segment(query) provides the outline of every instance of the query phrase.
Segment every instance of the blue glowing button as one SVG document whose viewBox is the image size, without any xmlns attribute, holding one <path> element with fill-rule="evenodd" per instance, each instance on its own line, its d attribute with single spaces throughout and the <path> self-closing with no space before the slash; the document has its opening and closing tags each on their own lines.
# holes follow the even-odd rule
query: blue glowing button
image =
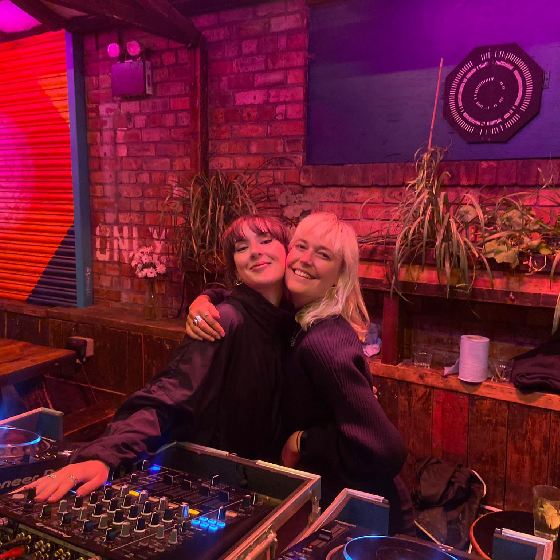
<svg viewBox="0 0 560 560">
<path fill-rule="evenodd" d="M 209 522 L 208 520 L 209 525 L 215 525 L 217 524 L 217 520 L 215 519 L 209 519 Z"/>
<path fill-rule="evenodd" d="M 217 522 L 217 526 L 220 530 L 221 529 L 225 528 L 226 524 L 224 523 L 226 522 L 220 521 Z"/>
<path fill-rule="evenodd" d="M 200 528 L 203 529 L 207 529 L 209 526 L 210 525 L 206 522 L 201 522 L 200 524 Z"/>
<path fill-rule="evenodd" d="M 204 516 L 203 516 L 199 518 L 201 523 L 208 523 L 208 518 Z"/>
<path fill-rule="evenodd" d="M 209 525 L 208 530 L 211 532 L 216 532 L 218 531 L 218 527 L 215 525 Z"/>
<path fill-rule="evenodd" d="M 200 524 L 200 519 L 196 518 L 191 520 L 191 525 L 195 526 L 199 526 Z"/>
<path fill-rule="evenodd" d="M 161 470 L 161 466 L 157 465 L 153 465 L 150 467 L 150 471 L 153 472 L 157 472 Z"/>
</svg>

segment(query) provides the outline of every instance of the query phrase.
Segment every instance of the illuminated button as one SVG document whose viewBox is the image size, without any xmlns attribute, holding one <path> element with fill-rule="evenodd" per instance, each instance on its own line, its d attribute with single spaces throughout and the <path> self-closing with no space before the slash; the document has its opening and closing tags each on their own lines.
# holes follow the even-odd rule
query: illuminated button
<svg viewBox="0 0 560 560">
<path fill-rule="evenodd" d="M 208 522 L 202 522 L 201 520 L 200 527 L 202 529 L 207 529 L 209 526 Z"/>
<path fill-rule="evenodd" d="M 226 522 L 220 521 L 217 522 L 217 526 L 220 530 L 221 529 L 225 528 L 226 524 L 224 523 Z"/>
<path fill-rule="evenodd" d="M 200 524 L 200 519 L 196 518 L 191 520 L 191 525 L 195 526 L 199 526 Z"/>
<path fill-rule="evenodd" d="M 208 528 L 209 531 L 212 532 L 216 532 L 218 531 L 218 527 L 215 525 L 209 525 Z"/>
<path fill-rule="evenodd" d="M 209 525 L 217 525 L 217 520 L 215 519 L 209 519 Z"/>
<path fill-rule="evenodd" d="M 149 470 L 152 472 L 159 472 L 161 470 L 161 466 L 157 465 L 152 465 Z"/>
<path fill-rule="evenodd" d="M 208 523 L 208 518 L 204 516 L 203 516 L 199 518 L 201 523 Z"/>
</svg>

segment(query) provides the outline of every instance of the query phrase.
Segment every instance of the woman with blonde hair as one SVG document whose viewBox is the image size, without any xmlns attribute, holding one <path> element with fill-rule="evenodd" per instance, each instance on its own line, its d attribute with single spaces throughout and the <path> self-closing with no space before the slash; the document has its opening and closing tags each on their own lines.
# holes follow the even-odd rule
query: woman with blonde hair
<svg viewBox="0 0 560 560">
<path fill-rule="evenodd" d="M 367 331 L 369 321 L 358 280 L 358 246 L 354 229 L 333 214 L 317 213 L 304 218 L 297 227 L 289 247 L 286 263 L 285 283 L 296 310 L 296 325 L 289 343 L 290 348 L 284 364 L 281 407 L 284 427 L 288 436 L 281 455 L 283 465 L 318 473 L 322 478 L 322 504 L 327 505 L 344 486 L 385 496 L 390 502 L 390 533 L 413 533 L 411 502 L 407 489 L 398 476 L 406 458 L 405 445 L 397 430 L 388 419 L 374 395 L 372 378 L 360 341 Z M 190 326 L 193 314 L 214 313 L 200 300 L 196 300 L 190 308 L 187 333 L 203 337 L 204 329 L 195 330 Z"/>
</svg>

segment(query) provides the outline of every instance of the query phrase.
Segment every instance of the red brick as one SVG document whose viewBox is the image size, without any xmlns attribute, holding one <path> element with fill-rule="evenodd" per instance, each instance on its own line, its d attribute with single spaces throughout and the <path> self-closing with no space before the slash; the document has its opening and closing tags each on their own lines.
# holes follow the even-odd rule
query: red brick
<svg viewBox="0 0 560 560">
<path fill-rule="evenodd" d="M 242 54 L 245 55 L 256 54 L 257 52 L 257 47 L 258 43 L 257 39 L 249 39 L 242 42 L 241 45 Z"/>
<path fill-rule="evenodd" d="M 307 33 L 296 33 L 288 36 L 287 41 L 287 48 L 290 50 L 303 50 L 307 48 Z"/>
<path fill-rule="evenodd" d="M 517 184 L 521 185 L 534 186 L 539 183 L 539 174 L 538 169 L 540 161 L 536 160 L 519 160 L 517 163 Z"/>
<path fill-rule="evenodd" d="M 230 37 L 230 30 L 228 26 L 222 27 L 209 29 L 205 29 L 202 31 L 208 42 L 213 42 L 222 41 Z"/>
<path fill-rule="evenodd" d="M 227 126 L 209 126 L 209 137 L 213 139 L 224 139 L 231 138 L 232 134 L 231 127 Z"/>
<path fill-rule="evenodd" d="M 268 131 L 270 136 L 278 136 L 303 135 L 304 131 L 304 122 L 294 121 L 292 122 L 282 122 L 272 123 L 268 125 Z"/>
<path fill-rule="evenodd" d="M 257 108 L 257 121 L 260 122 L 269 121 L 273 121 L 276 116 L 275 109 L 275 105 L 262 105 Z"/>
<path fill-rule="evenodd" d="M 101 168 L 105 170 L 109 170 L 111 171 L 115 170 L 120 169 L 121 165 L 120 164 L 120 160 L 116 158 L 102 158 L 101 161 Z"/>
<path fill-rule="evenodd" d="M 183 144 L 160 144 L 162 143 L 156 145 L 156 156 L 184 156 L 186 152 L 186 146 Z"/>
<path fill-rule="evenodd" d="M 186 92 L 185 82 L 165 82 L 160 84 L 156 85 L 156 92 L 158 96 L 166 97 L 167 96 L 175 96 L 184 95 Z"/>
<path fill-rule="evenodd" d="M 177 123 L 176 121 L 177 126 L 189 126 L 190 124 L 190 113 L 188 112 L 182 112 L 177 114 Z"/>
<path fill-rule="evenodd" d="M 190 107 L 190 98 L 186 97 L 182 97 L 184 98 L 174 98 L 170 100 L 170 106 L 171 110 L 182 110 L 189 109 Z"/>
<path fill-rule="evenodd" d="M 142 130 L 142 141 L 147 142 L 154 142 L 167 141 L 170 137 L 170 133 L 169 129 L 161 128 L 147 128 Z"/>
<path fill-rule="evenodd" d="M 146 100 L 141 100 L 141 112 L 164 112 L 169 111 L 170 101 L 169 99 L 150 99 Z"/>
<path fill-rule="evenodd" d="M 236 59 L 233 67 L 235 72 L 252 72 L 261 71 L 266 69 L 266 60 L 265 56 L 255 56 L 251 57 L 244 57 Z"/>
<path fill-rule="evenodd" d="M 273 35 L 269 35 L 271 36 L 260 37 L 257 42 L 257 48 L 259 53 L 265 54 L 270 53 L 274 53 L 278 51 L 278 37 Z"/>
<path fill-rule="evenodd" d="M 305 147 L 304 140 L 297 138 L 289 138 L 285 140 L 286 152 L 290 153 L 293 152 L 303 152 Z"/>
<path fill-rule="evenodd" d="M 235 94 L 235 105 L 247 105 L 262 104 L 266 102 L 267 98 L 267 90 L 254 90 L 250 91 L 240 92 Z"/>
<path fill-rule="evenodd" d="M 155 146 L 152 144 L 128 144 L 128 152 L 130 156 L 155 156 Z"/>
<path fill-rule="evenodd" d="M 209 74 L 213 76 L 220 76 L 230 74 L 233 72 L 233 65 L 232 61 L 226 60 L 221 60 L 223 61 L 211 62 L 209 65 Z"/>
<path fill-rule="evenodd" d="M 227 79 L 227 86 L 229 90 L 246 90 L 250 89 L 254 87 L 254 74 L 248 73 L 236 74 L 238 75 L 229 76 Z"/>
<path fill-rule="evenodd" d="M 478 181 L 478 171 L 479 167 L 478 162 L 472 161 L 467 162 L 461 162 L 459 168 L 459 184 L 464 186 L 471 185 L 476 185 Z"/>
<path fill-rule="evenodd" d="M 213 13 L 211 14 L 207 14 L 193 17 L 192 20 L 195 26 L 200 29 L 200 28 L 214 26 L 218 24 L 218 13 Z"/>
<path fill-rule="evenodd" d="M 259 36 L 262 36 L 268 33 L 269 27 L 269 22 L 265 19 L 257 20 L 249 21 L 243 24 L 234 27 L 234 33 L 236 37 L 243 38 Z"/>
<path fill-rule="evenodd" d="M 387 184 L 392 186 L 401 185 L 404 183 L 404 165 L 400 163 L 389 163 L 387 165 L 388 173 L 388 177 Z"/>
<path fill-rule="evenodd" d="M 313 167 L 312 172 L 312 184 L 315 186 L 327 186 L 342 185 L 344 184 L 343 175 L 343 166 L 323 165 L 318 165 Z"/>
<path fill-rule="evenodd" d="M 163 119 L 163 115 L 160 113 L 156 113 L 148 115 L 148 126 L 151 127 L 161 127 Z"/>
<path fill-rule="evenodd" d="M 294 29 L 303 28 L 306 24 L 305 19 L 301 13 L 297 13 L 286 16 L 274 17 L 270 19 L 270 32 L 274 33 Z"/>
<path fill-rule="evenodd" d="M 287 84 L 306 84 L 306 73 L 304 69 L 291 69 L 287 71 Z"/>
<path fill-rule="evenodd" d="M 414 162 L 406 162 L 404 165 L 404 179 L 405 183 L 412 181 L 417 177 L 417 173 L 416 166 Z"/>
<path fill-rule="evenodd" d="M 264 17 L 269 16 L 274 14 L 283 13 L 286 9 L 284 2 L 272 2 L 274 3 L 269 3 L 256 6 L 255 9 L 256 15 L 259 17 Z"/>
<path fill-rule="evenodd" d="M 282 84 L 286 83 L 286 71 L 275 71 L 273 72 L 258 73 L 254 75 L 255 85 L 257 86 Z"/>
<path fill-rule="evenodd" d="M 498 165 L 496 161 L 480 161 L 479 164 L 479 183 L 483 186 L 490 185 L 488 186 L 497 185 L 497 173 Z"/>
<path fill-rule="evenodd" d="M 175 114 L 171 113 L 167 114 L 162 115 L 162 126 L 168 127 L 172 127 L 175 126 L 175 120 L 176 122 Z"/>
<path fill-rule="evenodd" d="M 295 101 L 302 101 L 304 97 L 303 87 L 292 87 L 290 88 L 270 89 L 268 92 L 268 101 L 272 103 L 286 102 Z"/>
<path fill-rule="evenodd" d="M 358 204 L 348 204 L 332 203 L 324 202 L 320 204 L 320 212 L 330 212 L 336 214 L 338 218 L 345 220 L 354 220 L 358 219 L 360 211 L 361 206 Z"/>
<path fill-rule="evenodd" d="M 262 137 L 266 136 L 266 125 L 262 124 L 253 124 L 232 125 L 233 138 L 241 138 Z"/>
<path fill-rule="evenodd" d="M 278 49 L 279 51 L 283 51 L 287 50 L 287 39 L 286 35 L 282 35 L 278 36 Z"/>
<path fill-rule="evenodd" d="M 225 23 L 241 21 L 246 21 L 252 19 L 253 15 L 253 7 L 246 7 L 242 8 L 227 10 L 219 13 L 219 19 L 220 23 Z"/>
<path fill-rule="evenodd" d="M 341 202 L 341 194 L 344 188 L 338 187 L 316 187 L 314 188 L 307 188 L 306 191 L 311 197 L 317 197 L 322 202 L 330 202 L 328 201 Z"/>
<path fill-rule="evenodd" d="M 138 186 L 128 186 L 122 185 L 119 189 L 120 194 L 124 197 L 131 198 L 137 198 L 142 196 L 143 192 L 142 193 L 142 188 Z"/>
<path fill-rule="evenodd" d="M 304 113 L 305 107 L 303 103 L 295 103 L 287 105 L 286 110 L 286 117 L 289 119 L 301 119 L 304 117 Z"/>
<path fill-rule="evenodd" d="M 170 52 L 166 52 L 162 53 L 162 62 L 164 66 L 168 66 L 176 63 L 176 53 L 173 51 L 168 51 Z"/>
<path fill-rule="evenodd" d="M 372 183 L 372 165 L 366 164 L 354 164 L 343 166 L 343 180 L 342 184 L 350 186 L 370 186 Z"/>
<path fill-rule="evenodd" d="M 503 161 L 498 161 L 497 178 L 498 185 L 506 186 L 509 185 L 513 185 L 517 183 L 517 161 L 511 160 L 501 160 Z"/>
<path fill-rule="evenodd" d="M 189 68 L 185 64 L 180 66 L 175 66 L 169 69 L 169 78 L 172 80 L 188 80 L 190 76 Z"/>
<path fill-rule="evenodd" d="M 211 157 L 209 164 L 210 169 L 233 169 L 233 158 L 229 157 Z"/>
<path fill-rule="evenodd" d="M 263 140 L 254 140 L 249 143 L 249 152 L 253 154 L 262 153 L 279 153 L 283 152 L 283 140 L 279 139 L 267 139 Z"/>
<path fill-rule="evenodd" d="M 171 130 L 171 139 L 175 141 L 188 141 L 190 138 L 190 132 L 189 128 L 176 128 Z"/>
<path fill-rule="evenodd" d="M 443 173 L 447 173 L 446 177 L 445 177 L 442 182 L 443 186 L 456 185 L 460 184 L 460 166 L 461 162 L 454 162 L 444 161 L 439 165 L 438 172 L 438 176 Z"/>
<path fill-rule="evenodd" d="M 142 163 L 142 159 L 140 158 L 127 157 L 122 160 L 124 170 L 136 170 L 140 169 Z"/>
<path fill-rule="evenodd" d="M 191 163 L 190 158 L 176 158 L 173 162 L 173 169 L 176 170 L 180 171 L 185 170 L 190 170 Z"/>
<path fill-rule="evenodd" d="M 239 55 L 240 49 L 239 43 L 234 41 L 228 41 L 224 43 L 225 56 L 228 57 L 235 57 Z"/>
<path fill-rule="evenodd" d="M 244 156 L 240 157 L 235 157 L 235 168 L 239 170 L 251 169 L 255 169 L 261 167 L 265 162 L 265 158 L 257 156 Z"/>
<path fill-rule="evenodd" d="M 268 55 L 268 62 L 267 64 L 269 69 L 275 69 L 297 67 L 301 67 L 305 65 L 306 61 L 307 53 L 303 51 L 292 51 L 294 52 L 289 52 L 277 54 L 272 54 Z"/>
<path fill-rule="evenodd" d="M 170 159 L 166 158 L 148 158 L 150 159 L 145 159 L 142 166 L 144 170 L 164 171 L 171 169 Z"/>
<path fill-rule="evenodd" d="M 119 144 L 116 148 L 116 152 L 119 157 L 124 157 L 128 155 L 128 150 L 127 145 L 123 144 Z"/>
<path fill-rule="evenodd" d="M 148 120 L 146 115 L 136 115 L 134 118 L 134 127 L 137 128 L 142 128 L 147 126 L 147 122 Z"/>
<path fill-rule="evenodd" d="M 154 68 L 152 74 L 152 78 L 154 83 L 158 83 L 160 82 L 167 81 L 169 78 L 169 69 L 164 67 L 160 68 Z"/>
</svg>

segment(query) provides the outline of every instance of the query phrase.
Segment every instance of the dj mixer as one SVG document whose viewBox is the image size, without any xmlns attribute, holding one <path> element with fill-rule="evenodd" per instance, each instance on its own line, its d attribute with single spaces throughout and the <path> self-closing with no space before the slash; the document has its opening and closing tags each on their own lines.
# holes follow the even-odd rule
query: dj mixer
<svg viewBox="0 0 560 560">
<path fill-rule="evenodd" d="M 31 560 L 84 560 L 91 558 L 110 560 L 212 560 L 244 557 L 254 549 L 270 552 L 276 542 L 276 532 L 309 500 L 318 498 L 319 477 L 255 461 L 248 461 L 222 452 L 188 444 L 174 444 L 165 448 L 155 458 L 139 463 L 134 471 L 115 478 L 99 489 L 84 497 L 71 492 L 55 505 L 35 501 L 35 488 L 0 496 L 0 558 L 4 558 L 2 550 L 10 550 L 12 559 L 19 556 Z M 28 473 L 31 462 L 18 465 L 21 478 L 30 478 Z M 305 528 L 304 524 L 297 529 L 298 534 Z"/>
</svg>

